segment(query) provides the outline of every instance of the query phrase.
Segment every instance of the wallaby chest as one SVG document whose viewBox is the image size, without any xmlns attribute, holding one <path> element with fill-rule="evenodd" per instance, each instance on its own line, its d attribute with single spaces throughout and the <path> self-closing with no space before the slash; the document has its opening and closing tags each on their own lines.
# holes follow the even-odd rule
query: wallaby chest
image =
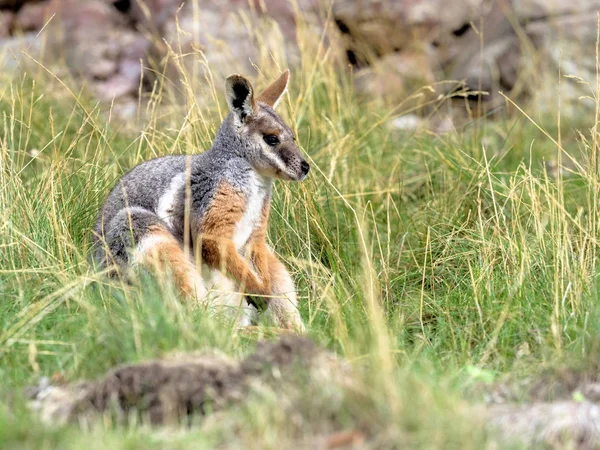
<svg viewBox="0 0 600 450">
<path fill-rule="evenodd" d="M 245 186 L 246 202 L 246 207 L 242 215 L 236 225 L 233 237 L 236 248 L 241 249 L 248 241 L 253 231 L 263 226 L 263 217 L 265 206 L 265 202 L 269 201 L 271 190 L 271 181 L 263 178 L 256 174 L 252 174 L 249 178 Z"/>
</svg>

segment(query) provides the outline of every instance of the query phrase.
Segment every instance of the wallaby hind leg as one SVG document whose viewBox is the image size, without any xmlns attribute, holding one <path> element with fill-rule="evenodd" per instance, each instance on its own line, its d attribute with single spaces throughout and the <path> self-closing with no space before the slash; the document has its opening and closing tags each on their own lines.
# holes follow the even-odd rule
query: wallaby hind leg
<svg viewBox="0 0 600 450">
<path fill-rule="evenodd" d="M 162 282 L 170 274 L 178 289 L 185 297 L 201 301 L 205 298 L 206 294 L 201 275 L 191 260 L 185 254 L 180 243 L 169 230 L 167 226 L 156 214 L 143 208 L 137 207 L 123 208 L 110 222 L 104 231 L 103 242 L 102 237 L 96 252 L 96 258 L 101 265 L 108 266 L 115 264 L 122 271 L 126 272 L 137 265 L 142 266 L 154 273 Z"/>
<path fill-rule="evenodd" d="M 273 318 L 276 324 L 280 327 L 294 330 L 303 334 L 306 330 L 297 306 L 297 297 L 294 283 L 289 273 L 284 265 L 273 255 L 269 255 L 269 268 L 271 283 L 271 288 L 273 297 L 269 300 L 267 311 Z"/>
</svg>

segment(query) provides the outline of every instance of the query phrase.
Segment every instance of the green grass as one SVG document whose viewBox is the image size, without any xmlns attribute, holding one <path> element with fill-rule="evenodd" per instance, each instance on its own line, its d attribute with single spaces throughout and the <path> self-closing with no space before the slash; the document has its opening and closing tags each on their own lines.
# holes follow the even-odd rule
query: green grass
<svg viewBox="0 0 600 450">
<path fill-rule="evenodd" d="M 594 113 L 586 110 L 577 124 L 563 119 L 563 161 L 572 154 L 582 165 L 567 177 L 552 178 L 542 162 L 558 158 L 556 116 L 530 120 L 519 113 L 507 119 L 474 120 L 458 132 L 440 136 L 391 130 L 388 122 L 400 112 L 355 96 L 332 62 L 307 58 L 292 76 L 291 91 L 281 112 L 298 132 L 299 141 L 313 165 L 309 178 L 301 184 L 277 183 L 268 238 L 297 281 L 303 316 L 312 339 L 344 356 L 365 371 L 356 390 L 332 401 L 325 386 L 306 386 L 306 391 L 293 393 L 298 410 L 290 411 L 275 398 L 254 398 L 241 407 L 189 431 L 153 431 L 143 427 L 122 428 L 100 424 L 91 431 L 43 426 L 19 404 L 0 408 L 0 442 L 7 448 L 209 448 L 221 444 L 234 449 L 252 441 L 257 447 L 277 448 L 284 443 L 331 429 L 362 428 L 374 435 L 373 448 L 482 448 L 493 443 L 472 406 L 480 399 L 466 397 L 470 385 L 482 378 L 527 377 L 566 360 L 586 360 L 597 334 L 598 241 L 600 237 L 599 174 L 592 164 L 598 152 L 598 136 L 585 127 L 594 123 Z M 92 270 L 88 258 L 89 236 L 97 211 L 116 179 L 134 165 L 152 157 L 175 153 L 197 153 L 209 147 L 225 104 L 200 106 L 189 98 L 186 106 L 162 116 L 160 106 L 137 124 L 123 124 L 83 94 L 79 95 L 40 69 L 0 81 L 0 98 L 0 374 L 3 398 L 20 388 L 58 372 L 70 380 L 98 377 L 115 364 L 162 356 L 172 351 L 216 348 L 231 355 L 242 356 L 254 347 L 253 339 L 238 335 L 230 324 L 215 321 L 191 307 L 181 304 L 171 290 L 149 280 L 129 286 L 116 285 Z M 151 100 L 160 103 L 163 95 L 159 90 Z M 518 355 L 525 346 L 530 351 L 525 358 Z M 587 140 L 575 139 L 577 128 Z"/>
</svg>

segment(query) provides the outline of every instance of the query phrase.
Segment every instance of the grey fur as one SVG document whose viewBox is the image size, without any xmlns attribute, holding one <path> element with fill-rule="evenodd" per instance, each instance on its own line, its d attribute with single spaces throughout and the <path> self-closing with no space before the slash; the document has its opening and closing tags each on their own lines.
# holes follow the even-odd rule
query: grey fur
<svg viewBox="0 0 600 450">
<path fill-rule="evenodd" d="M 267 178 L 302 179 L 308 171 L 308 165 L 301 155 L 294 142 L 293 132 L 268 105 L 244 99 L 227 99 L 230 104 L 238 104 L 242 101 L 255 106 L 250 123 L 246 112 L 234 107 L 222 124 L 210 149 L 202 154 L 190 156 L 169 156 L 147 161 L 135 167 L 120 180 L 109 195 L 100 213 L 94 229 L 93 244 L 94 260 L 104 269 L 113 262 L 122 267 L 128 265 L 128 250 L 137 244 L 149 226 L 159 224 L 165 227 L 183 244 L 184 240 L 185 184 L 178 189 L 170 216 L 170 225 L 160 218 L 157 211 L 159 199 L 169 189 L 174 178 L 186 173 L 186 167 L 190 167 L 186 178 L 191 194 L 191 229 L 202 220 L 220 183 L 226 181 L 243 195 L 248 191 L 252 173 L 259 172 Z M 262 124 L 277 128 L 281 141 L 276 150 L 266 149 L 256 131 Z M 230 90 L 230 96 L 240 92 L 252 95 L 252 89 L 237 89 Z M 285 162 L 284 171 L 280 166 Z"/>
<path fill-rule="evenodd" d="M 94 229 L 94 248 L 95 260 L 104 268 L 111 259 L 121 267 L 129 262 L 124 247 L 131 248 L 140 240 L 149 225 L 161 223 L 183 244 L 184 238 L 184 186 L 177 193 L 177 205 L 172 214 L 173 227 L 168 227 L 157 215 L 158 200 L 168 189 L 172 180 L 178 175 L 186 172 L 186 164 L 190 165 L 189 183 L 191 195 L 191 218 L 194 223 L 200 223 L 221 181 L 226 181 L 242 193 L 246 192 L 250 175 L 254 169 L 249 161 L 256 157 L 257 149 L 245 144 L 234 131 L 234 113 L 230 113 L 220 128 L 211 149 L 202 154 L 190 156 L 180 155 L 163 157 L 145 162 L 135 167 L 121 179 L 108 196 Z M 108 249 L 110 256 L 105 255 Z"/>
<path fill-rule="evenodd" d="M 145 162 L 135 167 L 120 180 L 109 195 L 100 213 L 94 229 L 93 244 L 93 258 L 101 268 L 116 267 L 123 272 L 131 262 L 131 250 L 137 246 L 151 227 L 159 226 L 171 233 L 182 245 L 186 242 L 196 245 L 196 238 L 202 231 L 202 222 L 220 185 L 225 182 L 248 201 L 247 209 L 239 224 L 241 231 L 238 238 L 232 237 L 240 253 L 244 254 L 245 244 L 242 239 L 249 239 L 252 231 L 261 226 L 258 219 L 266 202 L 270 201 L 273 178 L 300 181 L 307 175 L 309 167 L 296 145 L 293 133 L 268 104 L 254 101 L 251 82 L 238 75 L 228 77 L 226 90 L 231 111 L 220 127 L 211 148 L 202 154 L 190 156 L 169 156 Z M 278 288 L 272 287 L 269 310 L 282 326 L 291 326 L 300 331 L 305 329 L 296 306 L 295 284 L 284 267 L 278 276 Z M 271 86 L 269 100 L 273 100 L 281 86 L 282 78 Z M 185 239 L 185 226 L 186 202 L 189 206 L 189 239 Z M 261 190 L 257 195 L 257 181 Z"/>
</svg>

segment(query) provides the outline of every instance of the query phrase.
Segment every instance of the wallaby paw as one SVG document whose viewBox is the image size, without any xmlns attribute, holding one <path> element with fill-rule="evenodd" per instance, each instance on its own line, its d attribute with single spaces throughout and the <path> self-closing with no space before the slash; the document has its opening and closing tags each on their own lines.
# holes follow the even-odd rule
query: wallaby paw
<svg viewBox="0 0 600 450">
<path fill-rule="evenodd" d="M 296 311 L 294 312 L 284 313 L 280 314 L 275 318 L 277 324 L 280 328 L 289 330 L 290 332 L 294 332 L 298 334 L 306 334 L 306 328 L 298 312 Z"/>
</svg>

